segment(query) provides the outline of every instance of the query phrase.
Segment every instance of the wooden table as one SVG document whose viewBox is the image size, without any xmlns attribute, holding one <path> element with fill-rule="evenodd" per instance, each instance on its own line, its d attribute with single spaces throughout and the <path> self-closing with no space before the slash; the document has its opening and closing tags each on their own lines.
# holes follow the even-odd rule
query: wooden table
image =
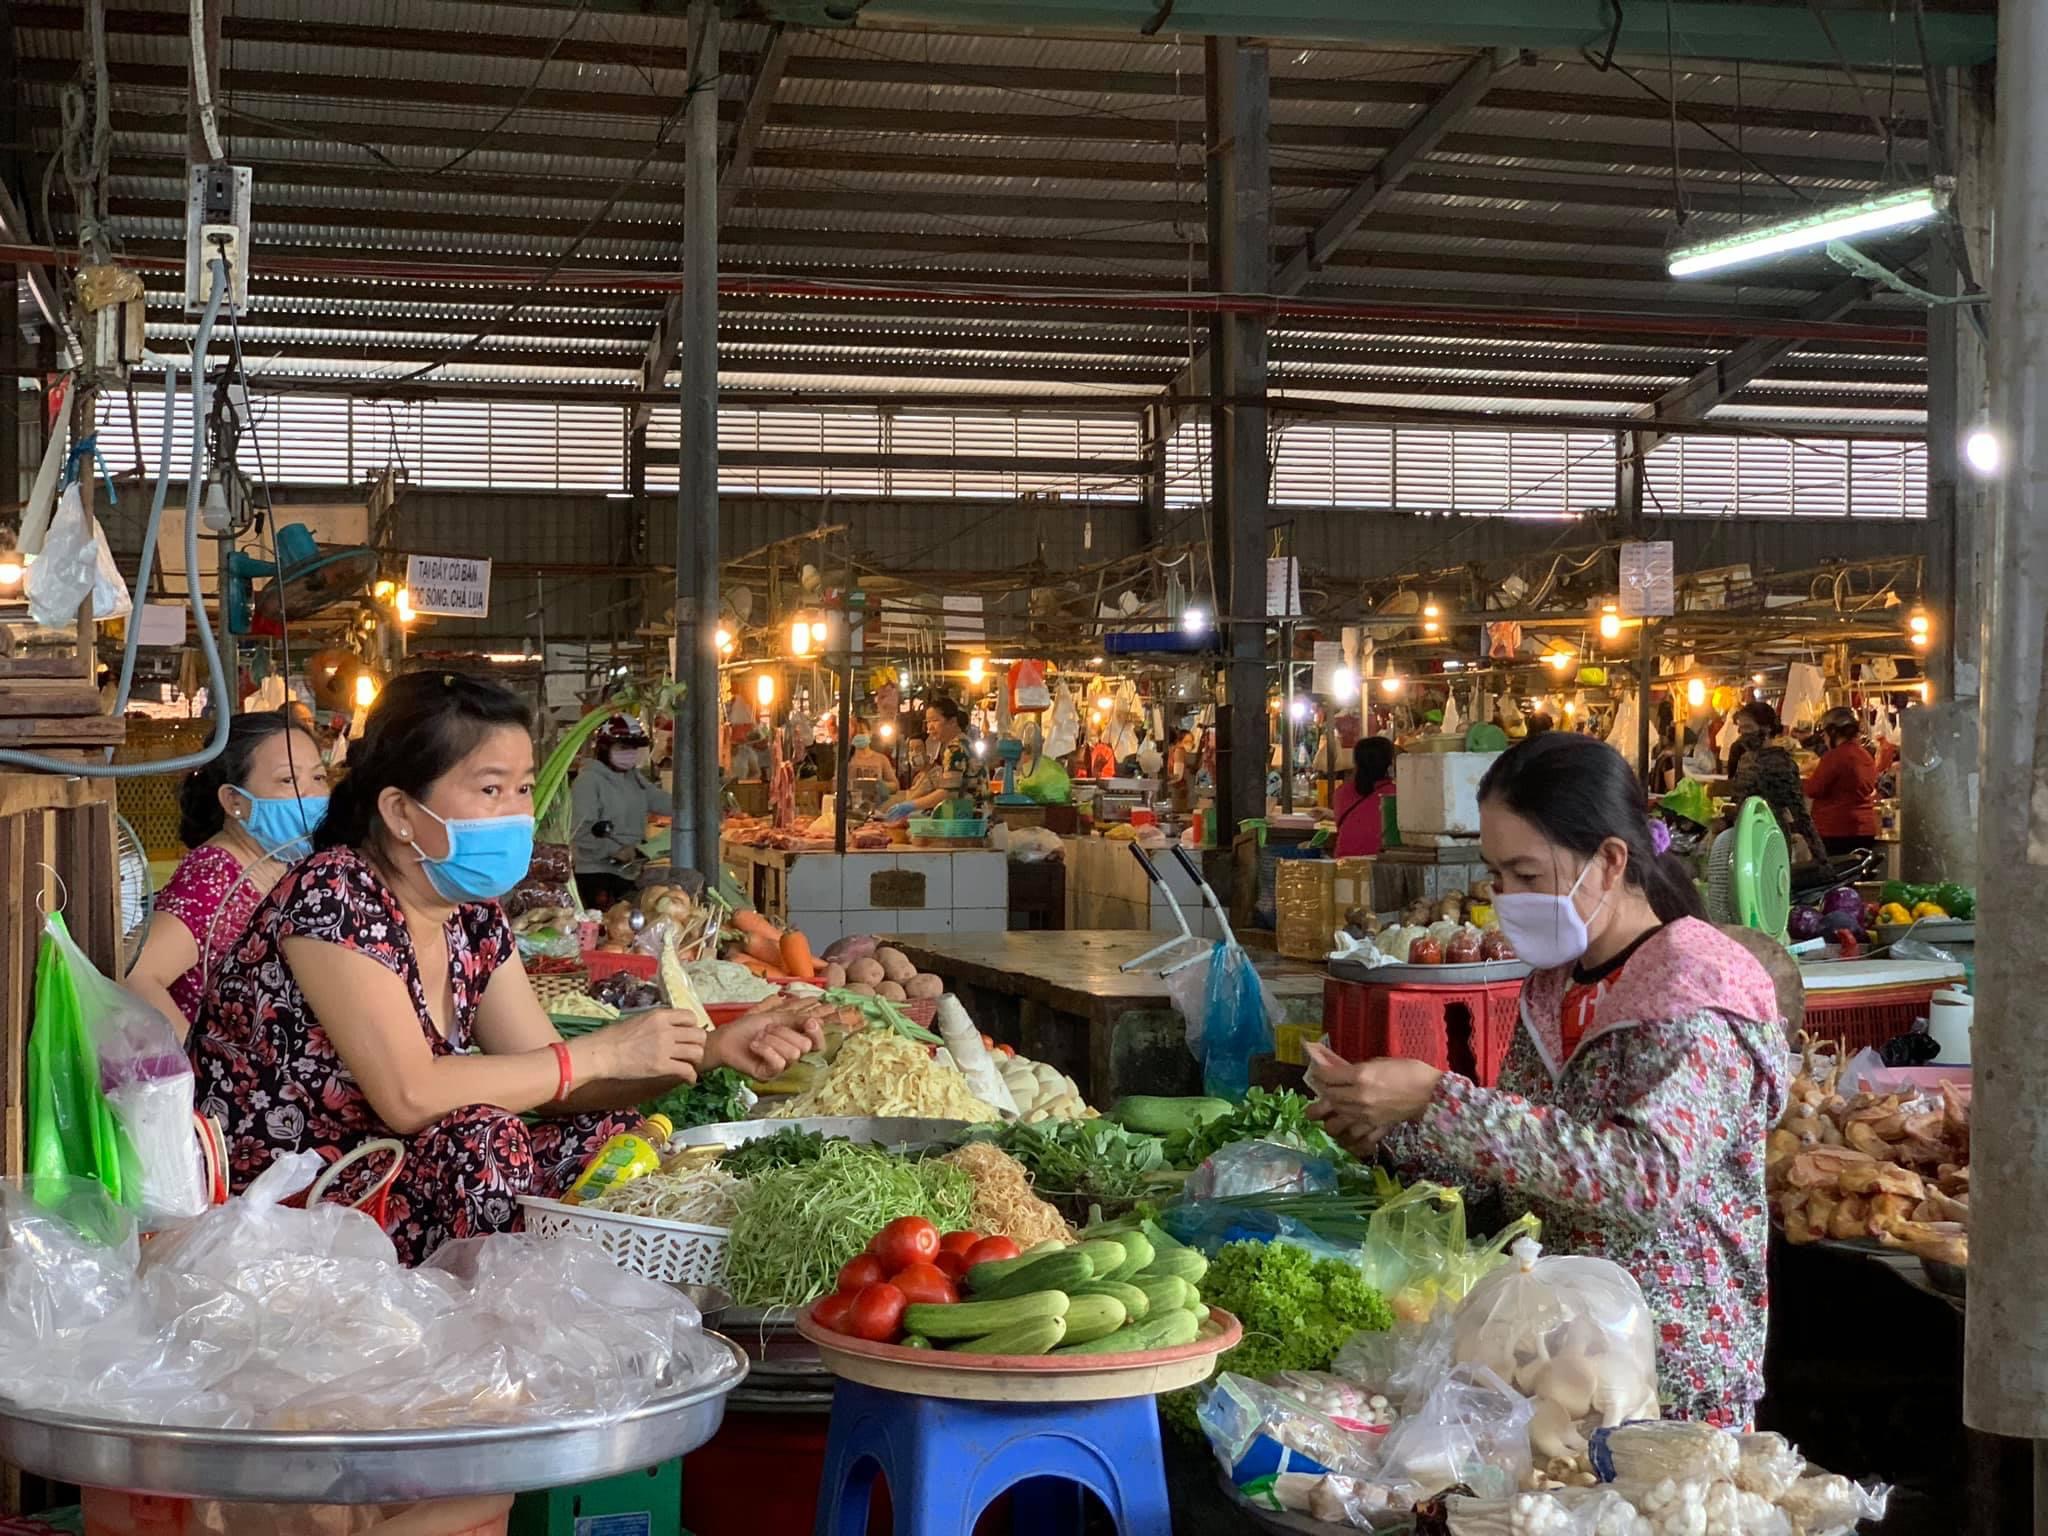
<svg viewBox="0 0 2048 1536">
<path fill-rule="evenodd" d="M 968 1007 L 983 1030 L 1074 1077 L 1089 1102 L 1104 1108 L 1124 1093 L 1199 1093 L 1200 1066 L 1185 1049 L 1182 1021 L 1174 1011 L 1167 983 L 1151 969 L 1126 974 L 1118 966 L 1157 944 L 1164 936 L 1147 930 L 1081 930 L 970 934 L 908 934 L 889 939 L 923 971 L 941 976 Z M 1320 1008 L 1325 971 L 1321 965 L 1254 954 L 1255 964 L 1286 1009 L 1291 1001 Z"/>
</svg>

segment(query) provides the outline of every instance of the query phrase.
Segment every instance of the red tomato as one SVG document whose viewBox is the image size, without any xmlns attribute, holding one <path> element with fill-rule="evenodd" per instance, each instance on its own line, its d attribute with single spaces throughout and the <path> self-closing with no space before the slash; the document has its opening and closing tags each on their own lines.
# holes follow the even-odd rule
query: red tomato
<svg viewBox="0 0 2048 1536">
<path fill-rule="evenodd" d="M 891 1221 L 870 1242 L 867 1253 L 880 1261 L 886 1272 L 892 1273 L 918 1263 L 930 1263 L 940 1250 L 940 1236 L 935 1226 L 924 1218 L 911 1216 Z"/>
<path fill-rule="evenodd" d="M 890 1342 L 897 1336 L 907 1302 L 904 1294 L 891 1284 L 885 1282 L 866 1285 L 853 1297 L 843 1331 L 855 1337 L 874 1342 Z"/>
<path fill-rule="evenodd" d="M 889 1284 L 902 1293 L 908 1302 L 919 1304 L 949 1304 L 958 1301 L 958 1294 L 951 1279 L 934 1265 L 921 1263 L 910 1266 L 890 1277 Z"/>
<path fill-rule="evenodd" d="M 964 1254 L 978 1242 L 983 1240 L 983 1234 L 969 1230 L 947 1233 L 941 1238 L 939 1248 L 940 1253 Z"/>
<path fill-rule="evenodd" d="M 964 1256 L 960 1253 L 942 1251 L 933 1261 L 933 1266 L 949 1279 L 957 1282 L 965 1275 L 967 1266 Z"/>
<path fill-rule="evenodd" d="M 832 1331 L 845 1332 L 847 1321 L 854 1299 L 851 1294 L 842 1291 L 830 1294 L 820 1299 L 812 1309 L 813 1320 L 820 1326 Z"/>
<path fill-rule="evenodd" d="M 851 1297 L 866 1286 L 886 1280 L 888 1273 L 881 1261 L 871 1256 L 864 1254 L 848 1262 L 840 1271 L 837 1278 L 836 1290 Z"/>
<path fill-rule="evenodd" d="M 965 1256 L 965 1262 L 969 1270 L 980 1264 L 988 1261 L 1013 1259 L 1021 1256 L 1021 1250 L 1018 1244 L 1007 1236 L 996 1235 L 982 1239 Z"/>
</svg>

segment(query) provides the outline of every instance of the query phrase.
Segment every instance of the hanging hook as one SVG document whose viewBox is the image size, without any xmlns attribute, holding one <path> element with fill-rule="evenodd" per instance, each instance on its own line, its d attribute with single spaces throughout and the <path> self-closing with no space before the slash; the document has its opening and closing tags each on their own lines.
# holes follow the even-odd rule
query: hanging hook
<svg viewBox="0 0 2048 1536">
<path fill-rule="evenodd" d="M 61 874 L 55 867 L 46 862 L 38 861 L 38 867 L 46 871 L 57 882 L 59 898 L 55 912 L 61 912 L 68 907 L 68 890 Z M 37 905 L 42 915 L 46 918 L 54 915 L 52 909 L 44 904 L 48 894 L 47 883 L 38 894 Z"/>
</svg>

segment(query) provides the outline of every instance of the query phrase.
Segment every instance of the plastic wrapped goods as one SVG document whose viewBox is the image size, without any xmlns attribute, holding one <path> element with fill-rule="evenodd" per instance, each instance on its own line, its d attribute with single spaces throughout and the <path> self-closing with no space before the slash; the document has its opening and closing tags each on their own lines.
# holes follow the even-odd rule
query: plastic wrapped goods
<svg viewBox="0 0 2048 1536">
<path fill-rule="evenodd" d="M 657 1394 L 734 1369 L 727 1351 L 704 1336 L 697 1310 L 677 1291 L 618 1270 L 597 1247 L 578 1239 L 496 1236 L 449 1244 L 418 1270 L 401 1267 L 389 1238 L 365 1215 L 330 1203 L 299 1211 L 278 1203 L 308 1182 L 320 1159 L 303 1155 L 275 1162 L 244 1196 L 156 1238 L 136 1258 L 132 1241 L 100 1242 L 44 1212 L 15 1189 L 0 1204 L 0 1298 L 27 1297 L 32 1305 L 0 1315 L 0 1354 L 9 1364 L 0 1393 L 31 1407 L 125 1421 L 219 1428 L 350 1430 L 530 1421 L 594 1413 L 623 1414 Z"/>
</svg>

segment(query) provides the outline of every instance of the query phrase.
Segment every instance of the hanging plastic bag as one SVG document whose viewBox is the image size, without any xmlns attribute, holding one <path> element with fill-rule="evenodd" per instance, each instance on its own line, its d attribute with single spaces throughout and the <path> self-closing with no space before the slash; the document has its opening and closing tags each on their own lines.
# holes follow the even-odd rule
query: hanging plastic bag
<svg viewBox="0 0 2048 1536">
<path fill-rule="evenodd" d="M 1070 803 L 1071 797 L 1071 779 L 1064 766 L 1052 752 L 1048 750 L 1040 752 L 1027 772 L 1019 776 L 1016 783 L 1017 792 L 1036 803 L 1046 805 Z"/>
<path fill-rule="evenodd" d="M 1040 660 L 1025 659 L 1017 663 L 1010 671 L 1011 708 L 1013 712 L 1026 712 L 1051 708 L 1053 700 L 1045 675 L 1045 663 Z"/>
<path fill-rule="evenodd" d="M 24 589 L 33 619 L 39 624 L 55 627 L 75 622 L 81 606 L 90 594 L 94 619 L 102 621 L 128 616 L 133 604 L 98 520 L 88 520 L 76 485 L 65 490 L 45 540 L 40 557 L 29 567 Z"/>
<path fill-rule="evenodd" d="M 1477 1284 L 1454 1317 L 1454 1359 L 1488 1367 L 1537 1402 L 1529 1438 L 1539 1457 L 1569 1459 L 1584 1450 L 1596 1429 L 1658 1416 L 1655 1323 L 1634 1277 L 1611 1260 L 1576 1256 L 1544 1257 L 1537 1242 L 1523 1237 L 1512 1244 L 1509 1263 Z"/>
<path fill-rule="evenodd" d="M 36 1024 L 29 1043 L 31 1169 L 38 1176 L 94 1177 L 150 1228 L 194 1216 L 206 1207 L 205 1187 L 193 1127 L 193 1075 L 171 1024 L 156 1009 L 100 974 L 71 938 L 60 915 L 48 916 L 38 962 Z"/>
<path fill-rule="evenodd" d="M 1501 1263 L 1510 1243 L 1540 1231 L 1538 1219 L 1526 1214 L 1484 1243 L 1474 1246 L 1468 1239 L 1465 1209 L 1461 1192 L 1421 1180 L 1382 1205 L 1371 1215 L 1360 1265 L 1368 1283 L 1386 1295 L 1397 1317 L 1421 1321 L 1464 1300 L 1479 1280 Z"/>
<path fill-rule="evenodd" d="M 1080 740 L 1080 713 L 1069 684 L 1063 677 L 1054 692 L 1050 720 L 1044 743 L 1044 756 L 1061 760 L 1075 752 Z"/>
<path fill-rule="evenodd" d="M 1235 1101 L 1241 1100 L 1249 1087 L 1250 1060 L 1253 1056 L 1273 1054 L 1274 1042 L 1268 998 L 1247 953 L 1237 945 L 1218 942 L 1212 951 L 1204 997 L 1201 1059 L 1203 1063 L 1205 1093 Z"/>
</svg>

